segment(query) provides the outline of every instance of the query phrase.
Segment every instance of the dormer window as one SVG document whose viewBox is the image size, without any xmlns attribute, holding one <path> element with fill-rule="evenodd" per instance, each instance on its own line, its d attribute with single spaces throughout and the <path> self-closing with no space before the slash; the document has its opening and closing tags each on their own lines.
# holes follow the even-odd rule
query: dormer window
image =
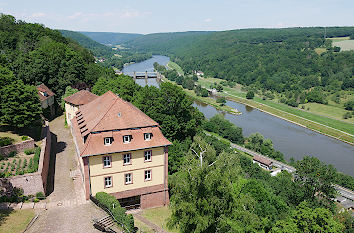
<svg viewBox="0 0 354 233">
<path fill-rule="evenodd" d="M 47 92 L 43 92 L 43 96 L 48 97 L 48 93 Z"/>
<path fill-rule="evenodd" d="M 130 135 L 124 135 L 123 138 L 123 143 L 130 143 L 132 138 L 132 136 Z"/>
<path fill-rule="evenodd" d="M 104 140 L 104 145 L 111 145 L 112 143 L 112 138 L 110 137 L 105 137 Z"/>
<path fill-rule="evenodd" d="M 144 140 L 149 141 L 152 139 L 152 133 L 144 133 Z"/>
</svg>

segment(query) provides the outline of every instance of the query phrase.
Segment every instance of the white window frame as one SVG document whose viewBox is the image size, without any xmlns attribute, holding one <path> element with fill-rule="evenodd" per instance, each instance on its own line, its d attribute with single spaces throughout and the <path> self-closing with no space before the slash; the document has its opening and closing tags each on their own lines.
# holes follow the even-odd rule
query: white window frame
<svg viewBox="0 0 354 233">
<path fill-rule="evenodd" d="M 104 145 L 106 145 L 107 146 L 112 144 L 112 138 L 110 137 L 105 137 L 104 140 Z"/>
<path fill-rule="evenodd" d="M 113 186 L 113 180 L 112 176 L 107 176 L 109 177 L 104 177 L 104 186 L 105 188 L 109 188 Z M 108 183 L 110 184 L 107 184 Z"/>
<path fill-rule="evenodd" d="M 131 135 L 124 135 L 123 138 L 123 143 L 130 143 L 131 141 Z"/>
<path fill-rule="evenodd" d="M 112 157 L 110 156 L 104 156 L 103 159 L 103 167 L 106 168 L 112 167 Z M 106 162 L 107 164 L 108 165 L 105 164 Z"/>
<path fill-rule="evenodd" d="M 148 151 L 144 151 L 144 162 L 151 162 L 152 160 L 152 150 L 146 150 Z M 147 156 L 149 156 L 149 159 L 147 159 Z"/>
<path fill-rule="evenodd" d="M 152 138 L 152 133 L 144 133 L 144 140 L 146 141 L 150 141 Z"/>
<path fill-rule="evenodd" d="M 125 153 L 127 154 L 123 154 L 123 165 L 130 165 L 132 160 L 132 157 L 131 153 Z M 129 162 L 126 163 L 125 160 L 126 160 L 126 156 L 129 156 Z"/>
<path fill-rule="evenodd" d="M 144 173 L 144 180 L 147 181 L 151 181 L 152 179 L 152 171 L 150 170 L 145 170 Z"/>
<path fill-rule="evenodd" d="M 133 177 L 132 173 L 128 173 L 126 174 L 125 175 L 125 184 L 132 184 L 133 183 L 133 179 L 132 175 Z"/>
</svg>

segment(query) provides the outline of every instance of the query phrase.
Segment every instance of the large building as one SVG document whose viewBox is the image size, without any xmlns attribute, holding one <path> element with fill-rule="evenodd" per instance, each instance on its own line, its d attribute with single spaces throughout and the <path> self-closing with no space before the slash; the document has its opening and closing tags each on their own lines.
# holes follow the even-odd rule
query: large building
<svg viewBox="0 0 354 233">
<path fill-rule="evenodd" d="M 99 192 L 103 191 L 109 193 L 117 198 L 123 206 L 139 206 L 144 209 L 152 207 L 165 205 L 169 203 L 168 188 L 168 146 L 172 144 L 163 136 L 158 124 L 130 103 L 123 100 L 110 91 L 88 103 L 89 104 L 82 105 L 71 122 L 71 127 L 79 158 L 84 179 L 86 195 L 87 199 Z"/>
<path fill-rule="evenodd" d="M 68 97 L 64 98 L 65 104 L 65 108 L 66 120 L 68 125 L 71 125 L 71 121 L 75 116 L 76 112 L 79 110 L 80 106 L 87 104 L 97 98 L 98 96 L 86 90 L 81 90 Z"/>
</svg>

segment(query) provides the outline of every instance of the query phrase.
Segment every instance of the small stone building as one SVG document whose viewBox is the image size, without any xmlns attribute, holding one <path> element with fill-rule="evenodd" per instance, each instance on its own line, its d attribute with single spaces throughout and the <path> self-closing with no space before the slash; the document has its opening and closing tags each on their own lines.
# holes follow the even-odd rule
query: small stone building
<svg viewBox="0 0 354 233">
<path fill-rule="evenodd" d="M 66 119 L 67 123 L 69 126 L 71 125 L 71 121 L 75 116 L 76 113 L 82 105 L 87 104 L 96 99 L 98 96 L 86 90 L 82 90 L 72 95 L 65 98 L 64 97 L 65 105 Z"/>
<path fill-rule="evenodd" d="M 42 84 L 38 86 L 37 87 L 38 95 L 41 103 L 41 107 L 44 109 L 50 108 L 50 114 L 53 116 L 55 114 L 54 103 L 54 97 L 55 95 L 46 85 Z"/>
</svg>

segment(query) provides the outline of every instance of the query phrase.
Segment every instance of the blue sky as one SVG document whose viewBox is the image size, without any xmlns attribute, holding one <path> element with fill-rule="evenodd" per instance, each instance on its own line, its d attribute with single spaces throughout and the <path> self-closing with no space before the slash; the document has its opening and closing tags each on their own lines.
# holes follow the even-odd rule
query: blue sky
<svg viewBox="0 0 354 233">
<path fill-rule="evenodd" d="M 263 27 L 270 28 L 306 26 L 354 26 L 354 0 L 216 0 L 212 1 L 206 0 L 101 0 L 0 0 L 0 12 L 13 15 L 17 18 L 29 22 L 35 22 L 43 24 L 50 28 L 87 31 L 99 31 L 122 32 L 145 33 L 198 30 L 226 30 L 244 28 L 256 28 Z"/>
</svg>

